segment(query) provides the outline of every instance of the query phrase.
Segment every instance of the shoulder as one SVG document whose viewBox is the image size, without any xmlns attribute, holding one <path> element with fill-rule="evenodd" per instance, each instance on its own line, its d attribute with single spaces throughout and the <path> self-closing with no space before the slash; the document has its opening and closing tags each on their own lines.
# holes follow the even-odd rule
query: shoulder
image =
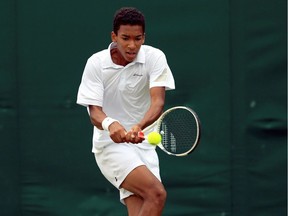
<svg viewBox="0 0 288 216">
<path fill-rule="evenodd" d="M 103 49 L 105 50 L 102 50 L 98 52 L 95 53 L 88 58 L 88 61 L 93 61 L 91 62 L 96 61 L 98 62 L 100 60 L 105 60 L 109 54 L 108 49 Z"/>
<path fill-rule="evenodd" d="M 100 68 L 111 67 L 112 64 L 113 66 L 113 63 L 111 59 L 110 53 L 107 48 L 98 52 L 93 54 L 93 55 L 88 58 L 87 63 L 89 65 L 93 65 L 93 67 Z"/>
<path fill-rule="evenodd" d="M 162 55 L 165 55 L 163 51 L 159 49 L 149 45 L 142 45 L 142 48 L 145 53 L 146 57 L 148 55 L 160 55 L 158 56 Z"/>
<path fill-rule="evenodd" d="M 161 63 L 165 63 L 167 61 L 166 58 L 166 57 L 163 51 L 157 48 L 147 45 L 142 45 L 143 50 L 145 54 L 146 63 L 149 64 L 153 65 L 157 62 L 161 64 Z"/>
</svg>

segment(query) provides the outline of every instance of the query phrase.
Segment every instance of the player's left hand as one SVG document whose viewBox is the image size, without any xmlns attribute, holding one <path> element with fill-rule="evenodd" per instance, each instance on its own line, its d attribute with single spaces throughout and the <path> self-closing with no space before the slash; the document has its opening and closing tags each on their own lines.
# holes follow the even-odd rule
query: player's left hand
<svg viewBox="0 0 288 216">
<path fill-rule="evenodd" d="M 141 129 L 138 125 L 134 125 L 126 135 L 126 142 L 135 144 L 142 143 L 144 139 L 145 138 L 138 137 L 138 132 L 142 131 L 141 130 Z"/>
</svg>

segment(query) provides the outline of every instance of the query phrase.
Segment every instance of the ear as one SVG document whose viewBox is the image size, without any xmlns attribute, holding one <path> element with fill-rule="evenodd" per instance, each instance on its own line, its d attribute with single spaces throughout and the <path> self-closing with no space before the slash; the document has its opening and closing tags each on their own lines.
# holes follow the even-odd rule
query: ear
<svg viewBox="0 0 288 216">
<path fill-rule="evenodd" d="M 114 32 L 113 30 L 111 33 L 111 38 L 112 42 L 117 42 L 117 36 Z"/>
<path fill-rule="evenodd" d="M 143 39 L 142 44 L 146 43 L 145 42 L 145 32 L 143 35 Z"/>
</svg>

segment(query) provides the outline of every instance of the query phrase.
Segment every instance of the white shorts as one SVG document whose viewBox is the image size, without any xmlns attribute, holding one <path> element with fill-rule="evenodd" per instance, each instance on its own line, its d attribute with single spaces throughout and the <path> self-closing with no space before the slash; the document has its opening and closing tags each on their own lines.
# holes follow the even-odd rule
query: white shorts
<svg viewBox="0 0 288 216">
<path fill-rule="evenodd" d="M 123 200 L 133 194 L 133 193 L 120 187 L 120 186 L 128 174 L 138 166 L 145 165 L 161 182 L 159 167 L 159 161 L 158 156 L 155 149 L 143 149 L 136 146 L 138 145 L 125 143 L 117 144 L 113 143 L 104 147 L 102 152 L 95 153 L 95 158 L 98 166 L 100 170 L 107 180 L 119 189 L 120 195 L 120 201 L 125 204 Z"/>
</svg>

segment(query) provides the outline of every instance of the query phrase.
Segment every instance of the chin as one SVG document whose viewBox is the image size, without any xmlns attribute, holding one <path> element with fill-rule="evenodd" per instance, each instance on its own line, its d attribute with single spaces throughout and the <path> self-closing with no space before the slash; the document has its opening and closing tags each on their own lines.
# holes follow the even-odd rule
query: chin
<svg viewBox="0 0 288 216">
<path fill-rule="evenodd" d="M 126 58 L 125 60 L 129 63 L 133 62 L 135 59 L 136 58 Z"/>
</svg>

